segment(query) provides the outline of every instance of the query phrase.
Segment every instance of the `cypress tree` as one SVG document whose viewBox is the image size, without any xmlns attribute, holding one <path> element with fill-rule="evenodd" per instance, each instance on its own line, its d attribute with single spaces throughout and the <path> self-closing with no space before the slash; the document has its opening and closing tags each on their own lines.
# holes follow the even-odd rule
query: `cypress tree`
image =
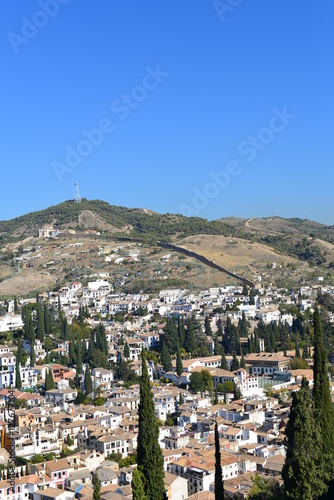
<svg viewBox="0 0 334 500">
<path fill-rule="evenodd" d="M 295 342 L 295 356 L 296 358 L 300 358 L 300 352 L 297 340 Z"/>
<path fill-rule="evenodd" d="M 239 360 L 238 362 L 237 356 L 235 350 L 233 353 L 233 358 L 231 366 L 231 371 L 235 371 L 239 369 L 240 367 Z"/>
<path fill-rule="evenodd" d="M 19 363 L 18 356 L 16 356 L 16 360 L 15 377 L 15 385 L 16 389 L 21 390 L 22 386 L 21 376 L 20 371 L 20 367 Z"/>
<path fill-rule="evenodd" d="M 38 305 L 37 310 L 37 321 L 36 334 L 36 338 L 40 340 L 42 343 L 44 340 L 44 322 L 43 313 L 42 309 L 40 305 Z"/>
<path fill-rule="evenodd" d="M 17 314 L 19 311 L 18 307 L 17 300 L 16 296 L 14 296 L 14 314 Z"/>
<path fill-rule="evenodd" d="M 82 361 L 81 346 L 81 342 L 79 336 L 76 341 L 76 370 L 79 374 L 82 373 Z"/>
<path fill-rule="evenodd" d="M 127 342 L 125 342 L 124 349 L 124 356 L 127 360 L 130 356 L 130 350 Z"/>
<path fill-rule="evenodd" d="M 100 486 L 100 482 L 97 474 L 95 471 L 94 476 L 94 487 L 93 496 L 93 500 L 101 500 Z"/>
<path fill-rule="evenodd" d="M 224 500 L 224 487 L 222 475 L 221 456 L 219 438 L 217 422 L 215 422 L 215 500 Z"/>
<path fill-rule="evenodd" d="M 91 373 L 88 363 L 86 366 L 84 381 L 85 390 L 87 397 L 93 391 L 93 387 Z"/>
<path fill-rule="evenodd" d="M 20 336 L 19 335 L 18 341 L 17 358 L 19 363 L 22 364 L 23 364 L 23 355 L 22 340 Z"/>
<path fill-rule="evenodd" d="M 75 364 L 76 360 L 75 346 L 75 342 L 73 338 L 71 337 L 69 345 L 69 364 L 73 366 Z"/>
<path fill-rule="evenodd" d="M 133 470 L 131 486 L 132 486 L 132 496 L 133 500 L 148 500 L 146 494 L 145 496 L 144 484 L 143 486 L 144 479 L 141 471 L 136 468 Z"/>
<path fill-rule="evenodd" d="M 45 387 L 45 389 L 46 391 L 51 390 L 55 388 L 55 383 L 53 377 L 53 373 L 51 369 L 49 369 L 46 374 Z"/>
<path fill-rule="evenodd" d="M 282 477 L 284 481 L 284 485 L 286 497 L 296 500 L 312 500 L 321 496 L 327 489 L 323 479 L 323 473 L 321 461 L 322 448 L 321 435 L 318 423 L 314 417 L 308 382 L 303 377 L 301 389 L 297 393 L 293 393 L 292 405 L 290 411 L 289 420 L 286 429 L 286 459 L 282 471 Z"/>
<path fill-rule="evenodd" d="M 146 357 L 144 349 L 142 351 L 142 374 L 140 386 L 140 402 L 138 411 L 139 419 L 138 445 L 137 452 L 137 461 L 139 469 L 142 473 L 144 478 L 144 487 L 147 497 L 151 500 L 163 500 L 165 491 L 164 480 L 164 462 L 161 449 L 158 441 L 159 435 L 159 430 L 154 407 L 153 396 L 150 381 L 146 364 Z"/>
<path fill-rule="evenodd" d="M 35 333 L 33 324 L 30 311 L 27 310 L 25 314 L 25 338 L 31 342 L 33 338 L 33 342 L 35 339 Z"/>
<path fill-rule="evenodd" d="M 165 372 L 171 371 L 172 367 L 171 357 L 169 353 L 165 342 L 163 342 L 163 346 L 161 356 L 161 361 L 163 365 Z"/>
<path fill-rule="evenodd" d="M 240 367 L 246 369 L 246 365 L 244 355 L 242 351 L 241 360 Z"/>
<path fill-rule="evenodd" d="M 30 367 L 34 367 L 36 363 L 35 349 L 34 346 L 35 339 L 33 339 L 33 341 L 31 343 L 30 361 Z"/>
<path fill-rule="evenodd" d="M 191 317 L 188 321 L 187 325 L 187 329 L 185 337 L 185 348 L 188 353 L 193 353 L 196 349 L 196 340 L 193 323 Z"/>
<path fill-rule="evenodd" d="M 181 348 L 184 347 L 185 341 L 185 334 L 184 321 L 183 317 L 178 316 L 178 334 L 179 344 Z"/>
<path fill-rule="evenodd" d="M 211 337 L 212 335 L 212 331 L 209 318 L 207 315 L 205 318 L 205 333 L 206 335 Z"/>
<path fill-rule="evenodd" d="M 219 355 L 220 353 L 219 339 L 217 333 L 218 332 L 216 332 L 214 340 L 214 353 L 215 355 Z"/>
<path fill-rule="evenodd" d="M 314 381 L 313 390 L 313 402 L 316 420 L 319 422 L 322 439 L 324 463 L 329 470 L 332 478 L 333 478 L 334 436 L 334 414 L 329 385 L 329 381 L 327 363 L 327 355 L 324 344 L 323 333 L 318 305 L 317 305 L 313 316 L 314 334 L 314 356 L 313 377 Z"/>
<path fill-rule="evenodd" d="M 225 354 L 224 350 L 223 348 L 222 353 L 220 367 L 221 369 L 228 370 L 228 365 Z"/>
<path fill-rule="evenodd" d="M 182 358 L 181 357 L 179 345 L 178 344 L 177 348 L 176 369 L 177 375 L 180 376 L 182 374 L 183 370 Z"/>
</svg>

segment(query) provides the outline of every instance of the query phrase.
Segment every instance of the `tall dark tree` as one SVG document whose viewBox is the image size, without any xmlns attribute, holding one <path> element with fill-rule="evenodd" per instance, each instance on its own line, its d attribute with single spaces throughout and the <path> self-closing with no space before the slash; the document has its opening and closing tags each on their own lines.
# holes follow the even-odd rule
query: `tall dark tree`
<svg viewBox="0 0 334 500">
<path fill-rule="evenodd" d="M 296 358 L 300 358 L 300 351 L 297 340 L 295 342 L 295 356 Z"/>
<path fill-rule="evenodd" d="M 46 335 L 50 335 L 52 332 L 53 327 L 52 323 L 52 319 L 51 314 L 46 304 L 44 307 L 43 313 L 44 319 L 44 330 Z"/>
<path fill-rule="evenodd" d="M 172 318 L 167 318 L 165 327 L 164 329 L 163 342 L 166 346 L 170 355 L 175 354 L 177 348 L 178 338 L 178 331 L 176 321 L 174 317 Z"/>
<path fill-rule="evenodd" d="M 69 364 L 73 366 L 76 362 L 75 342 L 75 341 L 73 337 L 71 337 L 69 344 Z"/>
<path fill-rule="evenodd" d="M 33 341 L 31 340 L 35 341 L 35 332 L 31 315 L 31 311 L 26 309 L 24 322 L 25 324 L 24 328 L 25 332 L 25 338 L 31 342 Z"/>
<path fill-rule="evenodd" d="M 87 396 L 93 391 L 93 386 L 91 372 L 88 364 L 87 363 L 86 367 L 84 380 L 85 392 Z"/>
<path fill-rule="evenodd" d="M 246 369 L 246 365 L 244 355 L 242 351 L 241 356 L 240 367 L 244 369 Z"/>
<path fill-rule="evenodd" d="M 301 389 L 297 393 L 293 393 L 292 404 L 290 411 L 289 420 L 286 429 L 286 458 L 282 473 L 286 497 L 296 500 L 312 500 L 321 496 L 327 489 L 324 480 L 322 465 L 321 461 L 322 447 L 321 435 L 318 422 L 314 417 L 313 408 L 308 383 L 303 377 Z"/>
<path fill-rule="evenodd" d="M 183 317 L 178 316 L 178 334 L 179 344 L 181 348 L 183 348 L 185 343 L 185 332 L 184 321 Z"/>
<path fill-rule="evenodd" d="M 223 348 L 222 353 L 220 367 L 221 369 L 228 370 L 228 365 L 225 354 L 224 350 Z"/>
<path fill-rule="evenodd" d="M 215 422 L 215 500 L 224 500 L 224 487 L 222 474 L 221 457 L 219 438 L 218 427 L 217 422 Z"/>
<path fill-rule="evenodd" d="M 244 310 L 242 313 L 242 317 L 240 325 L 240 333 L 241 337 L 248 337 L 248 329 L 247 322 Z"/>
<path fill-rule="evenodd" d="M 17 300 L 16 296 L 14 296 L 14 314 L 18 314 L 19 312 Z"/>
<path fill-rule="evenodd" d="M 37 309 L 37 321 L 36 334 L 36 338 L 40 340 L 42 343 L 44 340 L 44 323 L 43 312 L 42 308 L 39 303 Z"/>
<path fill-rule="evenodd" d="M 171 370 L 172 368 L 172 364 L 171 357 L 169 353 L 168 349 L 165 342 L 163 342 L 163 346 L 161 356 L 161 361 L 163 365 L 165 373 Z"/>
<path fill-rule="evenodd" d="M 53 373 L 51 369 L 49 369 L 46 374 L 45 387 L 45 389 L 46 391 L 51 390 L 55 388 L 55 383 L 53 377 Z"/>
<path fill-rule="evenodd" d="M 191 318 L 190 317 L 187 323 L 187 328 L 185 338 L 185 348 L 188 353 L 193 353 L 196 349 L 197 346 L 196 341 L 195 333 L 193 323 Z"/>
<path fill-rule="evenodd" d="M 95 471 L 94 476 L 94 487 L 93 496 L 93 500 L 101 500 L 100 483 L 98 476 L 98 475 Z"/>
<path fill-rule="evenodd" d="M 16 356 L 16 360 L 15 375 L 15 385 L 16 389 L 21 390 L 22 386 L 21 376 L 20 371 L 20 367 L 19 363 L 18 356 Z"/>
<path fill-rule="evenodd" d="M 23 364 L 23 355 L 22 340 L 20 335 L 18 338 L 17 356 L 18 362 L 21 364 Z"/>
<path fill-rule="evenodd" d="M 235 350 L 233 353 L 233 357 L 231 365 L 231 371 L 235 371 L 239 369 L 240 367 L 239 360 L 238 362 L 237 356 Z"/>
<path fill-rule="evenodd" d="M 205 333 L 206 335 L 211 337 L 212 335 L 212 330 L 211 328 L 209 316 L 206 316 L 205 319 Z"/>
<path fill-rule="evenodd" d="M 145 493 L 144 486 L 144 479 L 141 471 L 137 468 L 136 467 L 133 471 L 132 478 L 131 487 L 132 485 L 132 499 L 135 500 L 148 500 L 148 499 Z"/>
<path fill-rule="evenodd" d="M 30 367 L 34 367 L 36 363 L 35 346 L 34 348 L 35 340 L 34 338 L 33 341 L 31 343 L 30 361 Z"/>
<path fill-rule="evenodd" d="M 164 478 L 164 462 L 161 449 L 159 443 L 159 430 L 154 407 L 153 396 L 150 381 L 146 364 L 146 357 L 144 349 L 142 351 L 142 374 L 140 386 L 140 400 L 138 412 L 139 418 L 138 444 L 137 453 L 137 461 L 139 469 L 142 473 L 144 478 L 144 487 L 147 497 L 151 500 L 163 500 L 165 491 Z"/>
<path fill-rule="evenodd" d="M 179 345 L 177 347 L 176 367 L 176 371 L 178 376 L 180 377 L 181 373 L 182 375 L 183 369 L 182 359 L 181 357 Z"/>
<path fill-rule="evenodd" d="M 216 331 L 214 339 L 214 354 L 218 356 L 220 353 L 219 339 Z"/>
<path fill-rule="evenodd" d="M 314 381 L 313 390 L 313 402 L 316 420 L 319 422 L 322 439 L 323 449 L 324 464 L 329 471 L 332 480 L 334 476 L 333 469 L 334 445 L 334 413 L 329 384 L 327 356 L 324 343 L 322 326 L 318 306 L 316 306 L 313 317 L 314 335 L 314 354 L 313 377 Z"/>
<path fill-rule="evenodd" d="M 61 339 L 67 341 L 70 339 L 70 335 L 69 326 L 66 317 L 63 317 L 61 321 Z"/>
<path fill-rule="evenodd" d="M 125 342 L 124 349 L 124 356 L 126 359 L 130 358 L 130 350 L 127 342 Z"/>
</svg>

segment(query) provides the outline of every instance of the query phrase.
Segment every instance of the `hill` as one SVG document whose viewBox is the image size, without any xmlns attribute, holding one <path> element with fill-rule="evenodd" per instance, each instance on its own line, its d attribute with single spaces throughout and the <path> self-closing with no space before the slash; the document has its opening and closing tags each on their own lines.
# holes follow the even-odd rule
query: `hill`
<svg viewBox="0 0 334 500">
<path fill-rule="evenodd" d="M 163 215 L 146 209 L 135 209 L 113 206 L 103 201 L 83 199 L 81 203 L 69 201 L 7 221 L 0 221 L 0 295 L 28 294 L 35 290 L 56 289 L 67 281 L 82 279 L 95 273 L 108 273 L 113 280 L 129 290 L 146 289 L 153 291 L 160 287 L 175 286 L 189 286 L 200 288 L 239 282 L 238 275 L 252 283 L 260 273 L 263 281 L 287 287 L 296 286 L 302 281 L 312 281 L 313 277 L 323 275 L 329 283 L 333 280 L 334 256 L 334 228 L 313 221 L 275 217 L 263 219 L 249 219 L 227 218 L 216 221 L 170 214 Z M 58 238 L 38 239 L 38 230 L 46 225 L 52 225 L 58 232 Z M 157 247 L 158 241 L 173 244 L 165 249 Z M 232 275 L 224 274 L 220 268 L 228 270 Z M 202 257 L 215 264 L 211 267 Z"/>
<path fill-rule="evenodd" d="M 286 255 L 289 255 L 308 262 L 312 266 L 319 266 L 327 268 L 334 264 L 334 226 L 330 226 L 305 219 L 294 218 L 286 219 L 279 217 L 271 217 L 269 218 L 255 218 L 247 219 L 231 218 L 221 219 L 221 221 L 235 229 L 239 237 L 256 241 L 269 246 Z"/>
<path fill-rule="evenodd" d="M 150 237 L 168 240 L 170 236 L 180 234 L 184 236 L 196 234 L 221 234 L 225 235 L 234 234 L 235 229 L 221 221 L 209 221 L 196 217 L 188 218 L 181 215 L 160 214 L 144 209 L 131 209 L 124 207 L 113 206 L 103 201 L 82 199 L 81 204 L 70 200 L 43 210 L 27 214 L 8 221 L 0 221 L 0 244 L 6 242 L 25 237 L 36 235 L 42 226 L 50 224 L 59 231 L 65 231 L 71 228 L 79 231 L 85 229 L 90 228 L 109 233 L 121 233 L 143 238 Z"/>
</svg>

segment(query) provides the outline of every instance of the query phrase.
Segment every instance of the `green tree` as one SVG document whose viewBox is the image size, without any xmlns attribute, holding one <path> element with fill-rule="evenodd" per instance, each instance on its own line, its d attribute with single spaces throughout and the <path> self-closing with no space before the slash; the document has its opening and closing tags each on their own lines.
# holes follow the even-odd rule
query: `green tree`
<svg viewBox="0 0 334 500">
<path fill-rule="evenodd" d="M 69 445 L 69 447 L 73 446 L 74 442 L 71 437 L 69 433 L 66 438 L 66 443 L 68 447 Z"/>
<path fill-rule="evenodd" d="M 87 363 L 85 372 L 84 383 L 85 390 L 87 397 L 93 391 L 93 387 L 91 373 L 90 369 L 88 364 Z"/>
<path fill-rule="evenodd" d="M 190 386 L 191 390 L 195 393 L 203 393 L 205 389 L 205 383 L 203 379 L 202 374 L 199 372 L 192 372 L 190 376 Z"/>
<path fill-rule="evenodd" d="M 171 357 L 166 344 L 164 341 L 163 344 L 161 356 L 161 361 L 163 365 L 165 373 L 171 370 L 172 368 L 172 364 Z"/>
<path fill-rule="evenodd" d="M 18 356 L 16 356 L 16 360 L 15 375 L 15 385 L 16 389 L 21 390 L 22 386 L 21 376 L 20 372 L 20 368 Z"/>
<path fill-rule="evenodd" d="M 182 359 L 181 357 L 179 344 L 178 343 L 177 350 L 176 367 L 176 371 L 178 376 L 180 377 L 181 373 L 182 375 L 183 369 Z"/>
<path fill-rule="evenodd" d="M 101 500 L 100 483 L 98 476 L 98 475 L 95 471 L 94 476 L 94 487 L 93 496 L 93 500 Z"/>
<path fill-rule="evenodd" d="M 36 363 L 35 349 L 34 346 L 35 338 L 31 343 L 30 361 L 30 367 L 34 367 Z"/>
<path fill-rule="evenodd" d="M 238 362 L 237 356 L 235 350 L 233 353 L 233 357 L 231 367 L 231 371 L 235 371 L 239 369 L 240 367 L 239 360 Z"/>
<path fill-rule="evenodd" d="M 16 296 L 14 296 L 14 314 L 18 314 L 19 312 L 17 300 Z"/>
<path fill-rule="evenodd" d="M 161 449 L 158 441 L 159 435 L 159 430 L 154 407 L 153 396 L 150 381 L 146 364 L 146 357 L 144 349 L 142 351 L 142 374 L 140 386 L 140 400 L 138 412 L 139 420 L 137 459 L 139 469 L 142 473 L 144 478 L 144 489 L 147 497 L 151 500 L 163 500 L 165 490 L 164 481 L 164 462 Z"/>
<path fill-rule="evenodd" d="M 313 377 L 314 381 L 313 390 L 313 402 L 315 417 L 320 426 L 322 440 L 324 465 L 332 480 L 333 478 L 334 437 L 334 412 L 330 393 L 326 349 L 325 351 L 322 326 L 318 306 L 316 306 L 313 317 L 314 335 L 314 356 Z"/>
<path fill-rule="evenodd" d="M 190 318 L 188 321 L 187 325 L 187 329 L 185 337 L 185 348 L 188 353 L 193 353 L 196 349 L 197 345 L 196 344 L 196 340 L 194 328 L 192 319 Z"/>
<path fill-rule="evenodd" d="M 225 354 L 224 350 L 223 348 L 222 353 L 220 367 L 221 369 L 228 370 L 228 365 Z"/>
<path fill-rule="evenodd" d="M 125 342 L 124 349 L 124 356 L 126 359 L 130 358 L 130 350 L 127 342 Z"/>
<path fill-rule="evenodd" d="M 183 348 L 185 343 L 185 334 L 184 321 L 183 317 L 178 316 L 178 338 L 180 347 Z"/>
<path fill-rule="evenodd" d="M 312 403 L 308 383 L 303 377 L 301 389 L 297 393 L 293 393 L 293 398 L 288 423 L 286 429 L 286 460 L 282 472 L 286 497 L 296 500 L 312 500 L 318 497 L 327 490 L 324 480 L 321 461 L 322 447 L 320 430 L 317 422 L 314 417 Z"/>
<path fill-rule="evenodd" d="M 53 377 L 53 373 L 51 369 L 50 369 L 46 372 L 45 389 L 46 391 L 51 390 L 55 388 L 55 383 Z"/>
<path fill-rule="evenodd" d="M 300 351 L 297 340 L 295 342 L 295 356 L 296 358 L 300 358 Z"/>
<path fill-rule="evenodd" d="M 249 493 L 247 498 L 253 500 L 282 500 L 286 498 L 282 493 L 281 488 L 277 480 L 273 479 L 269 479 L 263 478 L 257 474 L 254 475 L 256 476 L 251 478 L 254 484 Z"/>
<path fill-rule="evenodd" d="M 17 357 L 19 363 L 22 364 L 23 364 L 23 355 L 22 340 L 20 335 L 18 339 Z"/>
<path fill-rule="evenodd" d="M 212 331 L 210 323 L 209 316 L 206 316 L 205 319 L 205 333 L 206 335 L 211 337 L 212 335 Z"/>
<path fill-rule="evenodd" d="M 219 438 L 218 427 L 217 422 L 215 422 L 215 500 L 224 500 L 224 487 L 222 474 L 221 457 Z"/>
<path fill-rule="evenodd" d="M 37 321 L 36 334 L 36 338 L 39 339 L 42 343 L 44 340 L 44 323 L 43 312 L 42 308 L 39 303 L 37 307 Z"/>
<path fill-rule="evenodd" d="M 240 367 L 244 369 L 246 369 L 246 365 L 244 355 L 242 351 L 241 358 Z"/>
<path fill-rule="evenodd" d="M 145 495 L 144 484 L 144 480 L 142 472 L 137 468 L 136 467 L 133 471 L 132 478 L 131 487 L 132 485 L 132 496 L 133 500 L 148 500 L 147 496 Z"/>
</svg>

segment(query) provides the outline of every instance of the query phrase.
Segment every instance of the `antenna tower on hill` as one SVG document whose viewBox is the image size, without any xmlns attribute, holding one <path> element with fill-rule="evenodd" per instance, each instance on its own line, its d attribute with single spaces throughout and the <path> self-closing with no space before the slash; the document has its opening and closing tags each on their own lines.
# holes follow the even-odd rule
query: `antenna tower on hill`
<svg viewBox="0 0 334 500">
<path fill-rule="evenodd" d="M 81 199 L 79 191 L 78 182 L 75 182 L 76 190 L 75 201 L 76 203 L 80 203 L 81 201 Z"/>
</svg>

